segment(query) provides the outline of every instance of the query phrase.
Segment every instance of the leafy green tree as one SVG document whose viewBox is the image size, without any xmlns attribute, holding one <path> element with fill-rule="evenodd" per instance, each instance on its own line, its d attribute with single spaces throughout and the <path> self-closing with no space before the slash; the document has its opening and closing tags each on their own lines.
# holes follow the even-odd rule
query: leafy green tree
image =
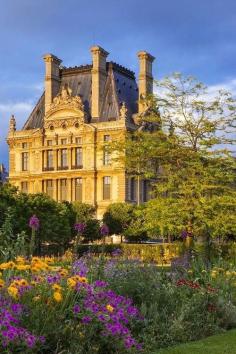
<svg viewBox="0 0 236 354">
<path fill-rule="evenodd" d="M 132 219 L 134 206 L 132 204 L 124 203 L 113 203 L 108 206 L 108 207 L 105 213 L 104 214 L 103 219 L 104 223 L 108 226 L 110 235 L 111 234 L 122 234 L 124 231 L 129 225 Z"/>
<path fill-rule="evenodd" d="M 208 240 L 210 236 L 215 237 L 220 235 L 224 237 L 235 235 L 236 187 L 236 170 L 235 159 L 228 146 L 232 146 L 235 142 L 234 135 L 235 131 L 236 107 L 235 101 L 230 93 L 221 91 L 215 96 L 207 91 L 206 87 L 191 77 L 184 78 L 181 74 L 176 74 L 158 83 L 159 93 L 155 100 L 148 99 L 147 110 L 135 120 L 140 125 L 135 132 L 128 134 L 125 141 L 114 144 L 113 148 L 120 152 L 120 159 L 127 165 L 127 172 L 134 176 L 137 170 L 139 177 L 152 179 L 153 188 L 153 200 L 148 202 L 144 211 L 145 223 L 148 233 L 155 235 L 162 238 L 180 234 L 184 229 L 188 229 L 189 233 L 197 237 L 203 237 Z M 224 209 L 224 226 L 218 221 L 222 214 Z"/>
<path fill-rule="evenodd" d="M 86 222 L 94 217 L 95 213 L 95 208 L 93 205 L 76 201 L 76 202 L 73 203 L 73 207 L 76 215 L 76 222 L 80 222 L 81 223 Z"/>
<path fill-rule="evenodd" d="M 102 239 L 102 237 L 100 233 L 100 222 L 96 219 L 90 219 L 88 220 L 87 220 L 85 229 L 83 233 L 84 242 L 91 242 Z"/>
<path fill-rule="evenodd" d="M 138 242 L 143 241 L 148 239 L 148 235 L 146 221 L 144 217 L 144 215 L 145 205 L 141 205 L 134 208 L 133 209 L 132 218 L 128 226 L 124 231 L 124 235 L 126 240 L 130 242 Z"/>
</svg>

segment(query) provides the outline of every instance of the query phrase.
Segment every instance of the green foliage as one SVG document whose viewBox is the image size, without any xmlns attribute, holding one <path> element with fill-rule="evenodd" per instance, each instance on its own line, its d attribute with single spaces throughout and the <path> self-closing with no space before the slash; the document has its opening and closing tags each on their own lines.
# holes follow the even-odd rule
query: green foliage
<svg viewBox="0 0 236 354">
<path fill-rule="evenodd" d="M 21 234 L 23 231 L 28 237 L 29 242 L 31 231 L 28 224 L 30 218 L 34 213 L 40 219 L 40 227 L 36 235 L 36 239 L 37 253 L 39 253 L 41 249 L 42 243 L 48 242 L 56 244 L 61 247 L 66 247 L 75 235 L 74 226 L 76 214 L 71 204 L 67 202 L 59 203 L 44 194 L 30 194 L 18 193 L 16 188 L 6 185 L 0 186 L 0 228 L 7 221 L 9 225 L 8 219 L 6 220 L 9 206 L 11 209 L 11 214 L 12 214 L 10 223 L 11 231 L 11 236 L 16 242 L 16 235 Z"/>
<path fill-rule="evenodd" d="M 83 233 L 84 242 L 90 242 L 101 239 L 102 237 L 100 233 L 100 224 L 98 220 L 94 219 L 89 219 L 88 221 L 87 219 L 85 231 Z"/>
<path fill-rule="evenodd" d="M 175 74 L 157 83 L 161 90 L 154 100 L 148 98 L 146 104 L 147 110 L 138 117 L 139 128 L 133 134 L 128 134 L 125 141 L 112 144 L 113 148 L 119 153 L 120 159 L 126 163 L 127 172 L 137 178 L 151 179 L 153 187 L 152 200 L 146 204 L 142 217 L 148 235 L 160 238 L 180 237 L 182 231 L 187 229 L 196 237 L 207 239 L 218 237 L 225 239 L 236 237 L 235 228 L 236 220 L 234 216 L 236 212 L 236 161 L 232 154 L 230 149 L 224 148 L 225 144 L 235 144 L 234 138 L 236 114 L 236 104 L 231 94 L 221 91 L 215 97 L 210 94 L 205 86 L 192 77 L 184 77 L 180 74 Z M 134 221 L 134 230 L 138 230 L 142 225 L 142 221 Z M 160 118 L 163 126 L 160 130 Z"/>
<path fill-rule="evenodd" d="M 95 207 L 90 204 L 79 202 L 77 201 L 73 203 L 73 207 L 76 214 L 76 222 L 81 223 L 86 222 L 94 217 L 95 211 Z"/>
<path fill-rule="evenodd" d="M 133 205 L 126 203 L 114 203 L 109 205 L 103 217 L 103 222 L 108 226 L 110 235 L 111 234 L 123 234 L 125 229 L 128 227 L 131 221 L 133 216 L 133 212 L 134 208 Z"/>
<path fill-rule="evenodd" d="M 0 229 L 0 260 L 3 261 L 8 261 L 14 258 L 19 255 L 27 255 L 26 235 L 23 231 L 15 236 L 14 236 L 12 227 L 14 220 L 14 214 L 12 209 L 8 208 L 5 214 L 5 219 Z"/>
</svg>

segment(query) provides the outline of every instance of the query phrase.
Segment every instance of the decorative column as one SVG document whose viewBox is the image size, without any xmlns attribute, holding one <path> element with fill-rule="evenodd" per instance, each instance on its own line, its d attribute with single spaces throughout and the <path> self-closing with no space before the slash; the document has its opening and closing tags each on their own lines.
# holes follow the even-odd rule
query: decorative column
<svg viewBox="0 0 236 354">
<path fill-rule="evenodd" d="M 71 202 L 72 200 L 71 192 L 72 188 L 71 190 L 71 184 L 72 180 L 73 179 L 69 178 L 67 180 L 67 187 L 68 185 L 67 190 L 67 201 Z"/>
<path fill-rule="evenodd" d="M 57 180 L 55 179 L 54 178 L 52 182 L 53 184 L 53 199 L 57 201 Z"/>
</svg>

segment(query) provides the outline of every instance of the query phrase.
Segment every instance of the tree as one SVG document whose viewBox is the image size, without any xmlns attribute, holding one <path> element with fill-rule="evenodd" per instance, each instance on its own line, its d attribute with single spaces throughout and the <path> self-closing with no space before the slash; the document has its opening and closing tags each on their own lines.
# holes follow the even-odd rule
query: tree
<svg viewBox="0 0 236 354">
<path fill-rule="evenodd" d="M 146 221 L 144 217 L 145 204 L 141 205 L 140 205 L 133 208 L 132 218 L 128 226 L 124 231 L 124 235 L 126 239 L 127 240 L 131 242 L 138 242 L 143 241 L 148 239 L 147 228 Z"/>
<path fill-rule="evenodd" d="M 135 174 L 135 168 L 142 178 L 151 178 L 154 187 L 153 200 L 149 202 L 144 210 L 145 222 L 148 232 L 163 238 L 172 235 L 181 234 L 181 230 L 187 229 L 190 235 L 205 237 L 208 241 L 210 236 L 214 237 L 220 232 L 226 238 L 236 231 L 234 217 L 236 209 L 236 162 L 230 149 L 225 148 L 225 144 L 233 145 L 236 141 L 232 138 L 235 130 L 236 105 L 231 93 L 220 91 L 215 97 L 207 91 L 206 87 L 191 77 L 184 78 L 179 74 L 175 74 L 158 83 L 160 90 L 156 100 L 148 99 L 146 111 L 136 121 L 140 124 L 136 132 L 127 135 L 126 140 L 115 147 L 126 164 L 128 173 Z M 222 209 L 228 217 L 224 219 L 225 225 L 223 229 L 217 220 L 222 214 Z"/>
<path fill-rule="evenodd" d="M 95 208 L 93 205 L 76 201 L 76 202 L 73 203 L 73 207 L 76 214 L 76 222 L 80 222 L 81 223 L 86 222 L 94 217 L 95 212 Z"/>
<path fill-rule="evenodd" d="M 103 219 L 104 223 L 108 226 L 110 235 L 111 234 L 123 234 L 124 230 L 127 228 L 130 223 L 132 219 L 133 214 L 133 210 L 134 208 L 132 204 L 124 203 L 113 203 L 108 206 L 108 207 L 105 213 L 104 214 Z"/>
<path fill-rule="evenodd" d="M 90 219 L 88 220 L 87 220 L 85 229 L 83 233 L 84 241 L 85 242 L 92 242 L 98 240 L 99 240 L 103 237 L 102 236 L 100 233 L 100 223 L 98 220 L 94 219 Z"/>
</svg>

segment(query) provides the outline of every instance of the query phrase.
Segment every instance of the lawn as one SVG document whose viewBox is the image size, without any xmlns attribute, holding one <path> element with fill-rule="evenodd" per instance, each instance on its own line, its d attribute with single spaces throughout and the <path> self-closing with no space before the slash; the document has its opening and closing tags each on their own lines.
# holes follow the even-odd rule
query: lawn
<svg viewBox="0 0 236 354">
<path fill-rule="evenodd" d="M 236 354 L 236 330 L 231 330 L 226 333 L 209 337 L 203 340 L 177 346 L 170 348 L 160 350 L 154 353 L 157 354 Z"/>
</svg>

